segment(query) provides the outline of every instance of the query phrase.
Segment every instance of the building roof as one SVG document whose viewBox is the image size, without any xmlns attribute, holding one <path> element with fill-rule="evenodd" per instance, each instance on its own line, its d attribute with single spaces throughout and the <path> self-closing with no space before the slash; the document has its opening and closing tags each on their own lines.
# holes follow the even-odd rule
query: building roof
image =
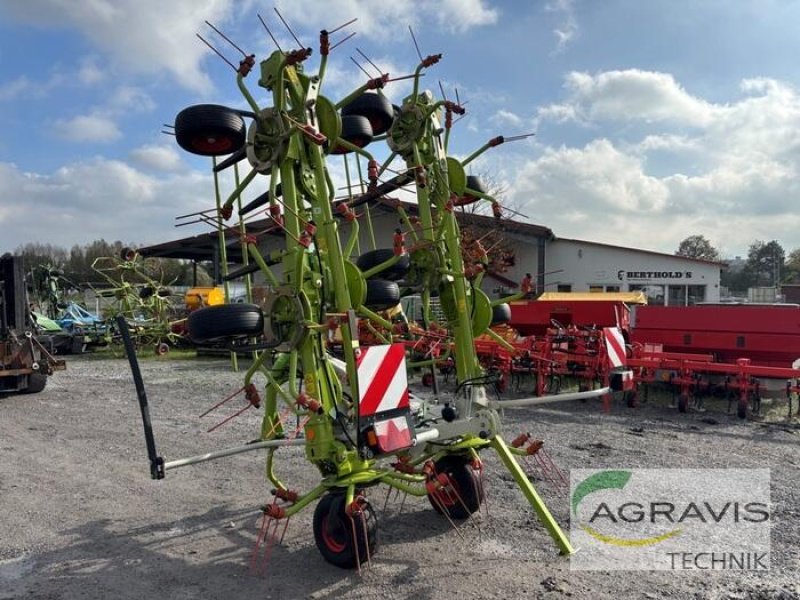
<svg viewBox="0 0 800 600">
<path fill-rule="evenodd" d="M 218 231 L 213 231 L 206 233 L 137 249 L 140 254 L 147 257 L 188 259 L 198 261 L 212 261 L 218 250 Z M 457 211 L 457 220 L 463 225 L 472 225 L 488 229 L 500 228 L 504 231 L 548 239 L 553 239 L 552 230 L 542 226 L 505 219 L 498 220 L 489 216 Z M 394 211 L 399 203 L 409 214 L 418 214 L 418 204 L 385 198 L 380 198 L 372 205 L 387 213 Z M 226 236 L 228 262 L 242 263 L 242 252 L 238 236 L 230 233 Z M 261 230 L 268 232 L 273 231 L 277 234 L 281 230 L 273 228 L 271 218 L 247 222 L 247 232 Z"/>
<path fill-rule="evenodd" d="M 727 263 L 720 261 L 713 261 L 705 259 L 694 258 L 675 254 L 671 254 L 649 250 L 615 245 L 591 241 L 577 239 L 558 237 L 554 237 L 555 241 L 562 241 L 582 244 L 615 249 L 633 251 L 656 256 L 673 258 L 705 264 L 718 266 L 722 268 L 727 267 Z"/>
</svg>

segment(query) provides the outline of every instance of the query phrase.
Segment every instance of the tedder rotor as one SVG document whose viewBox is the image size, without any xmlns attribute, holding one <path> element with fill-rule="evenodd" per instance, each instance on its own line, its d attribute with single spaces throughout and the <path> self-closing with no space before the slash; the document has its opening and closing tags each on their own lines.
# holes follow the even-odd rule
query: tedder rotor
<svg viewBox="0 0 800 600">
<path fill-rule="evenodd" d="M 264 532 L 315 502 L 314 537 L 324 559 L 337 566 L 355 569 L 375 552 L 375 514 L 364 492 L 380 484 L 429 500 L 435 510 L 453 520 L 464 520 L 479 509 L 484 499 L 480 476 L 482 450 L 495 451 L 563 555 L 574 550 L 515 458 L 527 449 L 507 444 L 501 432 L 500 403 L 487 397 L 487 377 L 476 356 L 474 338 L 490 328 L 493 311 L 503 300 L 491 301 L 479 287 L 481 263 L 464 264 L 456 207 L 470 200 L 497 204 L 486 192 L 470 188 L 464 166 L 505 139 L 497 137 L 462 161 L 446 153 L 454 115 L 464 114 L 463 106 L 419 89 L 422 72 L 439 62 L 441 55 L 423 57 L 410 78 L 414 86 L 400 106 L 393 106 L 381 91 L 391 81 L 387 73 L 365 83 L 337 102 L 322 93 L 330 45 L 328 31 L 321 31 L 318 73 L 306 71 L 311 48 L 274 52 L 260 63 L 258 84 L 268 92 L 268 104 L 258 103 L 244 82 L 256 64 L 254 56 L 245 54 L 236 71 L 236 82 L 250 109 L 245 111 L 209 104 L 190 106 L 179 113 L 174 125 L 178 145 L 192 153 L 214 157 L 215 173 L 245 160 L 251 167 L 227 200 L 218 202 L 220 219 L 229 219 L 243 190 L 266 176 L 266 189 L 246 210 L 266 205 L 271 239 L 279 231 L 285 242 L 280 251 L 262 252 L 259 232 L 241 234 L 252 273 L 257 267 L 269 289 L 260 304 L 226 304 L 199 309 L 188 317 L 188 331 L 194 342 L 231 339 L 238 349 L 256 353 L 243 379 L 248 403 L 264 410 L 260 441 L 245 446 L 167 462 L 157 455 L 148 416 L 144 418 L 153 478 L 162 478 L 166 470 L 257 448 L 266 448 L 266 475 L 279 501 L 264 507 Z M 430 318 L 430 298 L 438 297 L 451 336 L 457 388 L 445 402 L 418 401 L 409 395 L 406 371 L 406 346 L 397 342 L 365 347 L 358 340 L 359 323 L 365 321 L 390 331 L 395 325 L 381 312 L 398 304 L 402 294 L 420 294 L 423 304 L 423 327 Z M 278 449 L 300 445 L 321 476 L 318 485 L 303 493 L 291 489 L 276 475 Z M 371 227 L 369 207 L 376 202 L 391 203 L 401 225 L 385 248 L 356 255 L 360 224 Z M 338 200 L 327 162 L 347 154 L 366 164 L 367 182 L 359 193 Z M 410 216 L 401 204 L 386 199 L 386 194 L 413 184 L 419 213 Z M 509 402 L 508 407 L 604 395 L 609 387 L 587 392 Z M 366 148 L 373 139 L 386 141 L 388 157 L 381 164 Z M 282 408 L 301 424 L 297 437 L 280 418 Z M 144 416 L 148 410 L 135 359 L 130 351 Z M 340 355 L 334 356 L 327 341 L 335 334 L 341 339 Z M 391 178 L 382 178 L 396 158 L 405 163 Z M 263 388 L 256 387 L 256 376 L 267 381 Z"/>
</svg>

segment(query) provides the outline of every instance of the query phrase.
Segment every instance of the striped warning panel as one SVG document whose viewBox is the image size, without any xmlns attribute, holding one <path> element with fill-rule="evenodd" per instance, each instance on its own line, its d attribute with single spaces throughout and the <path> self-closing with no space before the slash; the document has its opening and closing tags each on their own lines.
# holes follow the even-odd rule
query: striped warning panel
<svg viewBox="0 0 800 600">
<path fill-rule="evenodd" d="M 409 407 L 409 396 L 405 360 L 405 348 L 403 344 L 386 345 L 361 347 L 361 353 L 357 360 L 357 370 L 360 414 L 363 418 L 380 412 Z"/>
<path fill-rule="evenodd" d="M 611 367 L 621 367 L 626 365 L 626 358 L 625 341 L 621 331 L 618 327 L 607 327 L 603 329 L 608 359 L 609 363 Z"/>
</svg>

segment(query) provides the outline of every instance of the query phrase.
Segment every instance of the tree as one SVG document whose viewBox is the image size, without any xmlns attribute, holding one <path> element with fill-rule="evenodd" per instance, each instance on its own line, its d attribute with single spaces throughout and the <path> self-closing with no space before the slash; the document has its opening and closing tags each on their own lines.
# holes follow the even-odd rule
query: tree
<svg viewBox="0 0 800 600">
<path fill-rule="evenodd" d="M 757 240 L 750 245 L 747 262 L 744 269 L 752 281 L 751 285 L 758 286 L 775 286 L 780 283 L 785 259 L 785 251 L 776 239 L 768 242 Z"/>
<path fill-rule="evenodd" d="M 720 260 L 719 251 L 702 235 L 691 235 L 680 242 L 679 246 L 675 254 L 679 256 L 705 260 L 716 261 Z"/>
<path fill-rule="evenodd" d="M 796 248 L 790 252 L 785 262 L 784 269 L 783 281 L 789 283 L 800 283 L 800 248 Z"/>
</svg>

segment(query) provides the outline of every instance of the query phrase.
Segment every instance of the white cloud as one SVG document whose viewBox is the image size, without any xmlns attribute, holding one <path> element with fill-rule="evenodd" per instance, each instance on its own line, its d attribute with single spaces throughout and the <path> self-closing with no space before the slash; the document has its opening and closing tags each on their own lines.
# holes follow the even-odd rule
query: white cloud
<svg viewBox="0 0 800 600">
<path fill-rule="evenodd" d="M 59 120 L 55 122 L 55 131 L 58 136 L 69 141 L 80 142 L 110 142 L 120 138 L 123 134 L 112 119 L 106 116 L 98 114 L 78 115 L 70 119 Z"/>
<path fill-rule="evenodd" d="M 18 207 L 14 210 L 0 210 L 0 229 L 5 232 L 0 241 L 0 255 L 29 241 L 46 238 L 49 243 L 68 248 L 75 244 L 84 244 L 96 239 L 117 240 L 139 244 L 149 244 L 208 231 L 207 225 L 189 226 L 178 231 L 174 230 L 175 216 L 207 209 L 214 205 L 211 173 L 202 174 L 190 171 L 158 177 L 148 175 L 125 163 L 98 157 L 87 161 L 69 164 L 49 174 L 26 173 L 10 163 L 0 163 L 0 207 Z M 35 207 L 35 210 L 19 210 L 21 206 Z"/>
<path fill-rule="evenodd" d="M 625 121 L 666 122 L 701 127 L 709 124 L 714 117 L 715 107 L 710 103 L 687 93 L 670 74 L 634 69 L 621 71 L 609 71 L 593 75 L 583 72 L 572 72 L 567 75 L 565 85 L 569 96 L 565 103 L 548 106 L 539 111 L 540 118 L 554 117 L 558 120 L 577 118 L 593 121 Z"/>
<path fill-rule="evenodd" d="M 122 112 L 128 112 L 132 111 L 139 112 L 150 112 L 156 108 L 156 104 L 147 92 L 139 88 L 132 86 L 120 86 L 114 90 L 108 100 L 108 104 L 111 110 Z"/>
<path fill-rule="evenodd" d="M 27 76 L 22 76 L 13 80 L 0 84 L 0 101 L 12 101 L 28 93 L 36 87 Z"/>
<path fill-rule="evenodd" d="M 458 33 L 463 33 L 474 27 L 495 24 L 499 18 L 499 13 L 497 9 L 489 8 L 483 0 L 441 0 L 440 6 L 435 6 L 436 3 L 432 2 L 421 4 L 423 6 L 429 5 L 428 8 L 437 15 L 438 22 L 444 29 Z"/>
<path fill-rule="evenodd" d="M 247 10 L 250 3 L 230 0 L 200 0 L 164 2 L 160 0 L 93 0 L 82 2 L 67 2 L 63 0 L 40 0 L 34 3 L 24 0 L 8 0 L 3 7 L 13 17 L 37 26 L 52 27 L 70 26 L 77 29 L 98 48 L 110 62 L 136 72 L 149 74 L 165 70 L 182 86 L 196 90 L 210 89 L 210 81 L 199 65 L 209 50 L 196 39 L 195 33 L 205 27 L 203 20 L 208 20 L 222 26 L 231 19 L 234 11 Z"/>
<path fill-rule="evenodd" d="M 77 78 L 83 84 L 89 86 L 102 82 L 106 77 L 106 72 L 99 67 L 94 57 L 87 57 L 82 60 L 78 70 Z"/>
<path fill-rule="evenodd" d="M 579 115 L 585 123 L 600 130 L 609 120 L 625 129 L 628 137 L 640 133 L 640 140 L 597 139 L 580 148 L 544 148 L 540 157 L 515 164 L 516 177 L 509 200 L 535 221 L 551 226 L 558 236 L 577 237 L 672 252 L 686 235 L 697 233 L 724 242 L 727 249 L 743 253 L 753 239 L 780 239 L 787 248 L 800 247 L 800 218 L 796 210 L 796 199 L 800 193 L 800 97 L 795 89 L 782 82 L 764 78 L 743 80 L 740 87 L 743 96 L 718 105 L 688 94 L 668 75 L 633 71 L 616 71 L 596 75 L 570 74 L 570 101 L 538 111 L 540 118 Z M 657 175 L 651 173 L 650 158 L 655 152 L 669 154 L 668 161 L 653 161 Z"/>
<path fill-rule="evenodd" d="M 136 164 L 146 169 L 168 172 L 176 172 L 185 170 L 187 166 L 183 162 L 180 155 L 174 147 L 161 145 L 146 145 L 135 149 L 130 152 L 130 159 Z"/>
<path fill-rule="evenodd" d="M 373 39 L 408 39 L 408 26 L 414 27 L 435 22 L 441 30 L 461 34 L 475 27 L 495 24 L 499 18 L 499 10 L 490 7 L 488 0 L 427 0 L 423 3 L 412 0 L 395 0 L 378 4 L 370 0 L 327 0 L 324 4 L 324 10 L 320 10 L 320 0 L 282 0 L 275 3 L 283 16 L 294 26 L 302 26 L 309 30 L 332 29 L 357 16 L 358 20 L 347 31 L 357 31 L 358 35 Z M 272 22 L 279 23 L 273 14 L 268 16 L 268 23 Z"/>
<path fill-rule="evenodd" d="M 574 13 L 574 0 L 555 0 L 545 5 L 545 11 L 556 13 L 561 17 L 562 21 L 553 31 L 557 41 L 555 52 L 559 53 L 564 51 L 569 43 L 577 36 L 579 29 Z"/>
<path fill-rule="evenodd" d="M 490 119 L 493 123 L 499 126 L 509 125 L 515 127 L 519 127 L 524 123 L 524 119 L 518 115 L 510 111 L 503 109 L 499 109 Z"/>
</svg>

